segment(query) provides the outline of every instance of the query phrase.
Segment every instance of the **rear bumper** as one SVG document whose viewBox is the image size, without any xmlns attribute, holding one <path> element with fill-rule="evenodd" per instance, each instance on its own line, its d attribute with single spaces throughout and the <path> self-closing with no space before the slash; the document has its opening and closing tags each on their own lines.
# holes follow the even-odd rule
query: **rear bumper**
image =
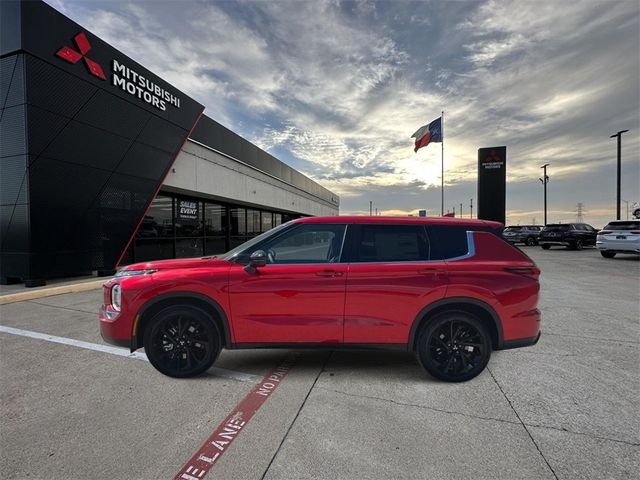
<svg viewBox="0 0 640 480">
<path fill-rule="evenodd" d="M 570 242 L 566 241 L 552 240 L 542 239 L 538 239 L 538 243 L 541 244 L 545 244 L 555 246 L 570 246 L 571 244 Z"/>
<path fill-rule="evenodd" d="M 514 340 L 504 341 L 501 349 L 503 350 L 531 346 L 537 344 L 541 335 L 541 332 L 538 332 L 536 336 L 520 339 Z"/>
<path fill-rule="evenodd" d="M 604 250 L 611 251 L 619 253 L 633 253 L 640 254 L 640 240 L 635 241 L 613 240 L 598 240 L 596 243 L 596 248 L 600 250 Z"/>
</svg>

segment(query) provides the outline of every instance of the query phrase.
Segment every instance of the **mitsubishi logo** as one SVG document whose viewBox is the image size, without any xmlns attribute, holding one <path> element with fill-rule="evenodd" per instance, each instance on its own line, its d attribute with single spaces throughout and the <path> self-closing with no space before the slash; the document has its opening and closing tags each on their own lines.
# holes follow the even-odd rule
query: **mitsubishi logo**
<svg viewBox="0 0 640 480">
<path fill-rule="evenodd" d="M 85 65 L 91 74 L 105 81 L 106 77 L 101 66 L 96 62 L 86 57 L 86 54 L 91 50 L 91 46 L 84 32 L 79 32 L 74 38 L 74 42 L 79 52 L 70 47 L 64 46 L 56 52 L 56 56 L 57 56 L 72 64 L 76 64 L 80 59 L 84 59 Z"/>
<path fill-rule="evenodd" d="M 495 151 L 496 150 L 491 150 L 491 151 L 486 161 L 492 161 L 490 162 L 497 161 L 501 161 L 501 159 Z"/>
</svg>

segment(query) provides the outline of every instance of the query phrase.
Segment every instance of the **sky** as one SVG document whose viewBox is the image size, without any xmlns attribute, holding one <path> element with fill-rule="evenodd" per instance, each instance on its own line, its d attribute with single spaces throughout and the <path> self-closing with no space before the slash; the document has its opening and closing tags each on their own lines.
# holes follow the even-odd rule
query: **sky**
<svg viewBox="0 0 640 480">
<path fill-rule="evenodd" d="M 578 202 L 583 204 L 583 220 L 599 228 L 615 217 L 616 181 L 616 140 L 608 137 L 622 129 L 631 130 L 622 137 L 622 200 L 640 203 L 640 2 L 632 1 L 386 1 L 132 1 L 46 0 L 51 5 L 202 104 L 207 115 L 341 196 L 340 214 L 368 214 L 370 200 L 382 215 L 407 215 L 426 208 L 428 216 L 440 214 L 441 143 L 431 144 L 414 154 L 412 133 L 444 113 L 445 210 L 469 215 L 470 200 L 476 205 L 478 148 L 507 145 L 507 224 L 543 223 L 542 164 L 548 163 L 548 222 L 575 221 Z M 626 218 L 626 204 L 622 201 L 622 219 Z"/>
</svg>

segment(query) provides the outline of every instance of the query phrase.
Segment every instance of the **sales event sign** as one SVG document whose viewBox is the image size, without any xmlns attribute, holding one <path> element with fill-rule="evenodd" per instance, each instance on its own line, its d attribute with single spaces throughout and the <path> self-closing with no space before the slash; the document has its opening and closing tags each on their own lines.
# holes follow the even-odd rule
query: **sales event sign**
<svg viewBox="0 0 640 480">
<path fill-rule="evenodd" d="M 178 199 L 177 210 L 177 220 L 181 223 L 197 224 L 200 220 L 199 211 L 199 202 L 191 200 L 183 199 Z"/>
</svg>

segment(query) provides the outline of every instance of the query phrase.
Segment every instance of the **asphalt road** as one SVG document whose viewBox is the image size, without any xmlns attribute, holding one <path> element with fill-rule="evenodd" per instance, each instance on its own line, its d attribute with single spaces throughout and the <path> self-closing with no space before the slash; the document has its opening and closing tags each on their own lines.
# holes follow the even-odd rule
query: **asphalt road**
<svg viewBox="0 0 640 480">
<path fill-rule="evenodd" d="M 543 334 L 537 346 L 494 353 L 486 371 L 470 382 L 455 385 L 435 381 L 421 370 L 412 354 L 369 352 L 305 352 L 204 478 L 237 479 L 369 478 L 512 479 L 637 478 L 640 470 L 639 329 L 640 260 L 632 257 L 602 258 L 596 250 L 573 251 L 522 247 L 541 267 Z M 197 379 L 177 380 L 162 376 L 144 360 L 91 349 L 91 345 L 105 345 L 99 336 L 96 311 L 101 300 L 99 289 L 0 306 L 0 478 L 59 479 L 145 479 L 172 478 L 269 370 L 280 364 L 289 352 L 274 350 L 223 351 L 215 369 Z M 60 337 L 66 344 L 20 335 L 6 327 Z"/>
</svg>

